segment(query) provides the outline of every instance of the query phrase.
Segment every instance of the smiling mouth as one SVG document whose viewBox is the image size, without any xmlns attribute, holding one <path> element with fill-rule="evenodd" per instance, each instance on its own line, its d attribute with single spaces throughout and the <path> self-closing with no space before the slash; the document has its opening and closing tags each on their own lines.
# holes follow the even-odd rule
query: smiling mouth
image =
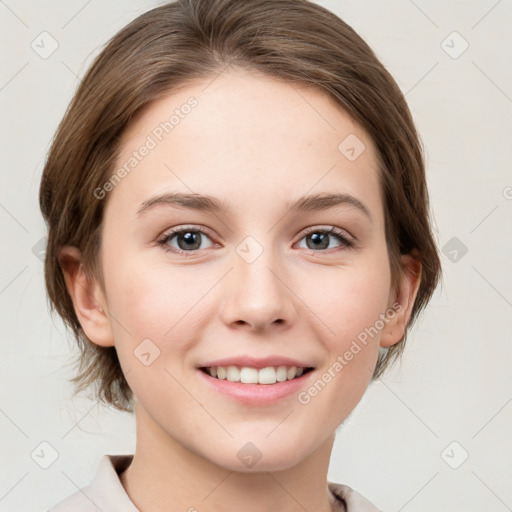
<svg viewBox="0 0 512 512">
<path fill-rule="evenodd" d="M 199 367 L 201 371 L 209 376 L 219 380 L 224 380 L 236 383 L 269 385 L 298 379 L 315 369 L 312 367 L 304 368 L 300 368 L 293 366 L 289 366 L 268 367 L 260 369 L 245 367 L 230 366 L 224 367 Z"/>
</svg>

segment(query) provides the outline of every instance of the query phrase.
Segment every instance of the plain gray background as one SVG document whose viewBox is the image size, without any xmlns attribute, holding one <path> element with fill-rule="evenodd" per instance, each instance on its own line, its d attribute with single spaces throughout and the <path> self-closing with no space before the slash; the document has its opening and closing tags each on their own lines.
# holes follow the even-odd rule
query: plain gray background
<svg viewBox="0 0 512 512">
<path fill-rule="evenodd" d="M 512 70 L 510 65 L 512 8 L 511 0 L 447 1 L 406 0 L 374 1 L 321 0 L 316 2 L 337 13 L 369 43 L 405 94 L 425 146 L 435 234 L 443 254 L 444 278 L 427 310 L 411 332 L 403 362 L 370 388 L 337 437 L 329 471 L 329 480 L 350 485 L 385 511 L 512 511 L 512 379 L 511 372 L 512 346 L 512 238 Z M 38 208 L 38 188 L 45 157 L 53 135 L 79 80 L 103 44 L 126 23 L 160 2 L 146 0 L 108 1 L 91 0 L 49 1 L 0 0 L 0 14 L 3 57 L 0 73 L 0 102 L 2 108 L 0 214 L 1 235 L 0 304 L 2 335 L 0 418 L 2 456 L 0 490 L 0 511 L 43 511 L 91 481 L 101 454 L 133 453 L 135 446 L 134 420 L 130 415 L 102 408 L 84 397 L 71 399 L 72 354 L 75 349 L 59 318 L 49 318 L 44 287 L 41 249 L 46 230 Z M 47 444 L 51 444 L 58 458 L 45 470 L 33 453 L 53 453 Z"/>
</svg>

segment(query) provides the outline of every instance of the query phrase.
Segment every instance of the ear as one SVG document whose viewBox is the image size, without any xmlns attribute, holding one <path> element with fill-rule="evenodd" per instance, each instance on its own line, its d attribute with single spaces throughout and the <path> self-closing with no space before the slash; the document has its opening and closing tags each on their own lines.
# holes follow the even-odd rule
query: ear
<svg viewBox="0 0 512 512">
<path fill-rule="evenodd" d="M 73 303 L 76 314 L 84 332 L 88 339 L 97 344 L 105 347 L 114 345 L 113 335 L 106 305 L 106 301 L 99 283 L 91 280 L 86 274 L 81 259 L 81 254 L 78 248 L 67 245 L 60 250 L 58 260 L 63 272 L 67 288 Z"/>
<path fill-rule="evenodd" d="M 397 291 L 391 290 L 389 306 L 387 314 L 388 320 L 382 330 L 380 344 L 381 347 L 389 347 L 399 342 L 402 338 L 405 332 L 406 326 L 411 314 L 418 291 L 421 280 L 421 272 L 422 268 L 419 259 L 411 254 L 401 256 L 402 270 L 402 275 L 399 286 Z"/>
</svg>

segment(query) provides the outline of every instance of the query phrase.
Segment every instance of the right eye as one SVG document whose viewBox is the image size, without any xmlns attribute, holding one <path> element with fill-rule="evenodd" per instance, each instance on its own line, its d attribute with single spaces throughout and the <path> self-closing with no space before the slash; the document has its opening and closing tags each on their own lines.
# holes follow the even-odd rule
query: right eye
<svg viewBox="0 0 512 512">
<path fill-rule="evenodd" d="M 194 252 L 206 248 L 201 246 L 202 239 L 205 237 L 211 240 L 207 233 L 203 229 L 190 227 L 192 228 L 186 228 L 174 229 L 164 235 L 157 242 L 164 250 L 186 256 L 188 256 L 186 253 Z M 175 240 L 177 247 L 171 243 Z"/>
</svg>

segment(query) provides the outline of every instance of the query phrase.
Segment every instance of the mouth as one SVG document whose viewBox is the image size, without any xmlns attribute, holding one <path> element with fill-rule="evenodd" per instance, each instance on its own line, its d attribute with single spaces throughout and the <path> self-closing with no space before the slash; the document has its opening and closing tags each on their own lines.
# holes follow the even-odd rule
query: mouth
<svg viewBox="0 0 512 512">
<path fill-rule="evenodd" d="M 230 365 L 226 366 L 209 366 L 197 367 L 197 372 L 201 380 L 210 390 L 238 403 L 244 406 L 269 406 L 273 407 L 282 400 L 289 399 L 311 384 L 316 373 L 314 367 L 290 366 L 278 366 L 242 367 Z"/>
<path fill-rule="evenodd" d="M 242 367 L 231 365 L 229 366 L 217 366 L 199 367 L 200 371 L 217 380 L 222 380 L 234 383 L 269 385 L 278 384 L 282 382 L 297 380 L 314 370 L 314 367 L 278 366 L 270 366 L 263 368 Z"/>
</svg>

